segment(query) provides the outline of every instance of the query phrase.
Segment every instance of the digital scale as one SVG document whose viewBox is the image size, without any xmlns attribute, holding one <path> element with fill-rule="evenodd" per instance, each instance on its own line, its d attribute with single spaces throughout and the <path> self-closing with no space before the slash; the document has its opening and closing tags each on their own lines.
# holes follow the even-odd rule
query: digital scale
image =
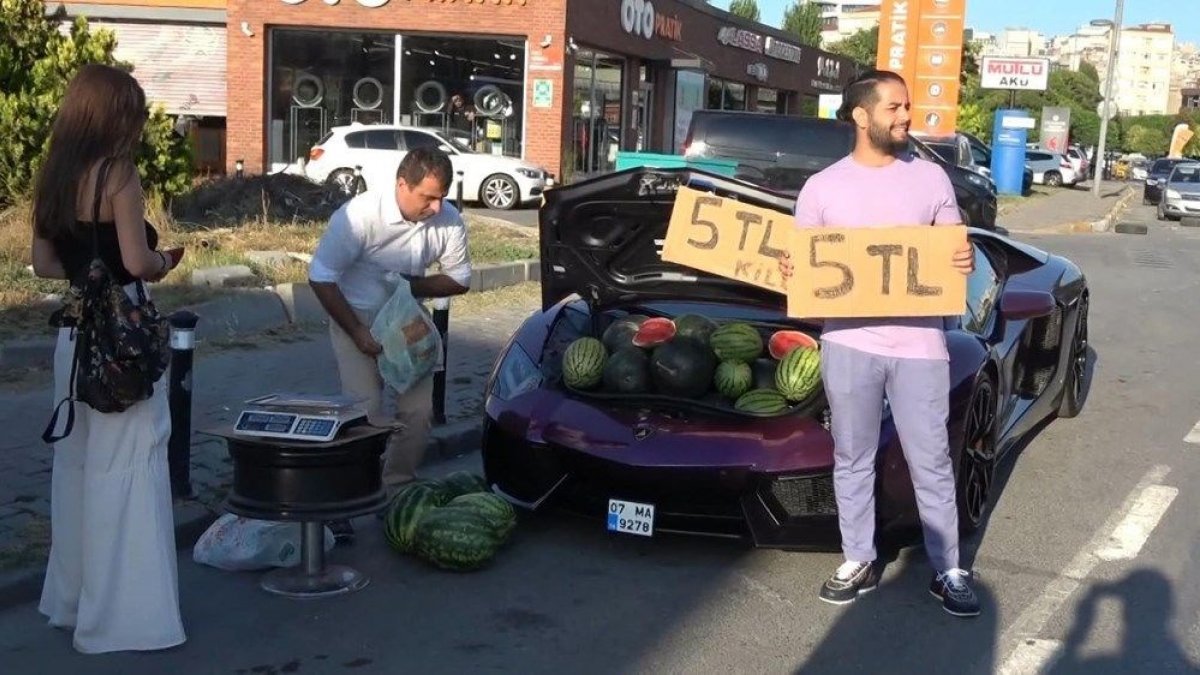
<svg viewBox="0 0 1200 675">
<path fill-rule="evenodd" d="M 343 396 L 331 396 L 296 394 L 271 394 L 246 401 L 247 408 L 240 413 L 234 425 L 233 433 L 238 435 L 318 442 L 329 442 L 345 427 L 366 419 L 366 411 L 362 399 Z"/>
</svg>

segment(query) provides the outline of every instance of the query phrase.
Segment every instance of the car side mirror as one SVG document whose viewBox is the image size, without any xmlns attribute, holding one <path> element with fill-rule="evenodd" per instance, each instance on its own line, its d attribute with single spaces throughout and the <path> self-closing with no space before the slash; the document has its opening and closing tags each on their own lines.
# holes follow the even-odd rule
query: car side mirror
<svg viewBox="0 0 1200 675">
<path fill-rule="evenodd" d="M 1026 320 L 1038 318 L 1050 315 L 1055 309 L 1056 303 L 1053 295 L 1044 291 L 1024 290 L 1008 290 L 1003 293 L 1000 302 L 1000 313 L 1007 320 Z"/>
</svg>

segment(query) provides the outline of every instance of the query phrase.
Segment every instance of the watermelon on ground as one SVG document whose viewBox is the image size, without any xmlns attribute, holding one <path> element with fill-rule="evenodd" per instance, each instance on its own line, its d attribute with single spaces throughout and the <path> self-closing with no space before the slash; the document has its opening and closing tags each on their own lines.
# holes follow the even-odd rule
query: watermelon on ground
<svg viewBox="0 0 1200 675">
<path fill-rule="evenodd" d="M 412 483 L 401 489 L 390 504 L 384 518 L 386 540 L 397 551 L 406 553 L 413 550 L 415 532 L 417 525 L 422 518 L 448 501 L 447 495 L 436 488 L 424 483 Z"/>
<path fill-rule="evenodd" d="M 484 492 L 488 490 L 487 484 L 483 477 L 465 470 L 459 470 L 451 473 L 442 478 L 438 482 L 445 487 L 452 497 L 479 492 Z"/>
<path fill-rule="evenodd" d="M 494 525 L 498 539 L 502 542 L 506 541 L 517 523 L 516 513 L 510 504 L 504 499 L 487 491 L 459 496 L 451 501 L 446 508 L 460 507 L 477 512 L 484 516 Z"/>
<path fill-rule="evenodd" d="M 565 351 L 562 358 L 562 371 L 564 383 L 570 388 L 582 390 L 592 389 L 600 383 L 607 355 L 607 351 L 600 340 L 590 337 L 583 337 L 577 339 L 570 344 Z"/>
<path fill-rule="evenodd" d="M 711 386 L 717 363 L 711 350 L 691 340 L 669 342 L 655 349 L 650 359 L 651 378 L 657 391 L 665 395 L 686 398 L 698 398 L 707 392 Z"/>
<path fill-rule="evenodd" d="M 471 571 L 481 568 L 491 561 L 499 548 L 500 542 L 493 524 L 487 517 L 473 509 L 462 506 L 433 509 L 422 517 L 415 530 L 415 550 L 418 556 L 440 568 L 455 571 Z"/>
</svg>

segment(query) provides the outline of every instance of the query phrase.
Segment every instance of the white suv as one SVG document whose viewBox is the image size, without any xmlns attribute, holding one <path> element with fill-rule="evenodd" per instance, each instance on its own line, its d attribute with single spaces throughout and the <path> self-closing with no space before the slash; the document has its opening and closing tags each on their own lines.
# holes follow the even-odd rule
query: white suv
<svg viewBox="0 0 1200 675">
<path fill-rule="evenodd" d="M 333 127 L 311 150 L 303 171 L 310 180 L 333 183 L 349 193 L 353 190 L 355 168 L 360 166 L 367 188 L 378 188 L 394 184 L 397 167 L 409 150 L 421 147 L 437 147 L 449 156 L 456 175 L 448 193 L 451 199 L 456 198 L 460 171 L 465 201 L 480 201 L 491 209 L 512 209 L 524 203 L 538 200 L 545 188 L 554 183 L 543 168 L 519 159 L 475 152 L 460 138 L 437 129 L 391 125 L 353 125 Z"/>
</svg>

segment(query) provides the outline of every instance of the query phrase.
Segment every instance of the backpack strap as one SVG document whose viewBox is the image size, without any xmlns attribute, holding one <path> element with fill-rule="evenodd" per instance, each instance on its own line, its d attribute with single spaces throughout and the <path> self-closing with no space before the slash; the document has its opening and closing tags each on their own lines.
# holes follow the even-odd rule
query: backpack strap
<svg viewBox="0 0 1200 675">
<path fill-rule="evenodd" d="M 69 436 L 73 429 L 75 418 L 75 405 L 76 381 L 82 341 L 78 332 L 75 331 L 75 346 L 73 355 L 67 395 L 56 405 L 52 417 L 42 435 L 42 440 L 48 444 L 53 444 Z M 54 434 L 64 404 L 67 405 L 67 416 L 64 431 L 60 434 Z"/>
</svg>

